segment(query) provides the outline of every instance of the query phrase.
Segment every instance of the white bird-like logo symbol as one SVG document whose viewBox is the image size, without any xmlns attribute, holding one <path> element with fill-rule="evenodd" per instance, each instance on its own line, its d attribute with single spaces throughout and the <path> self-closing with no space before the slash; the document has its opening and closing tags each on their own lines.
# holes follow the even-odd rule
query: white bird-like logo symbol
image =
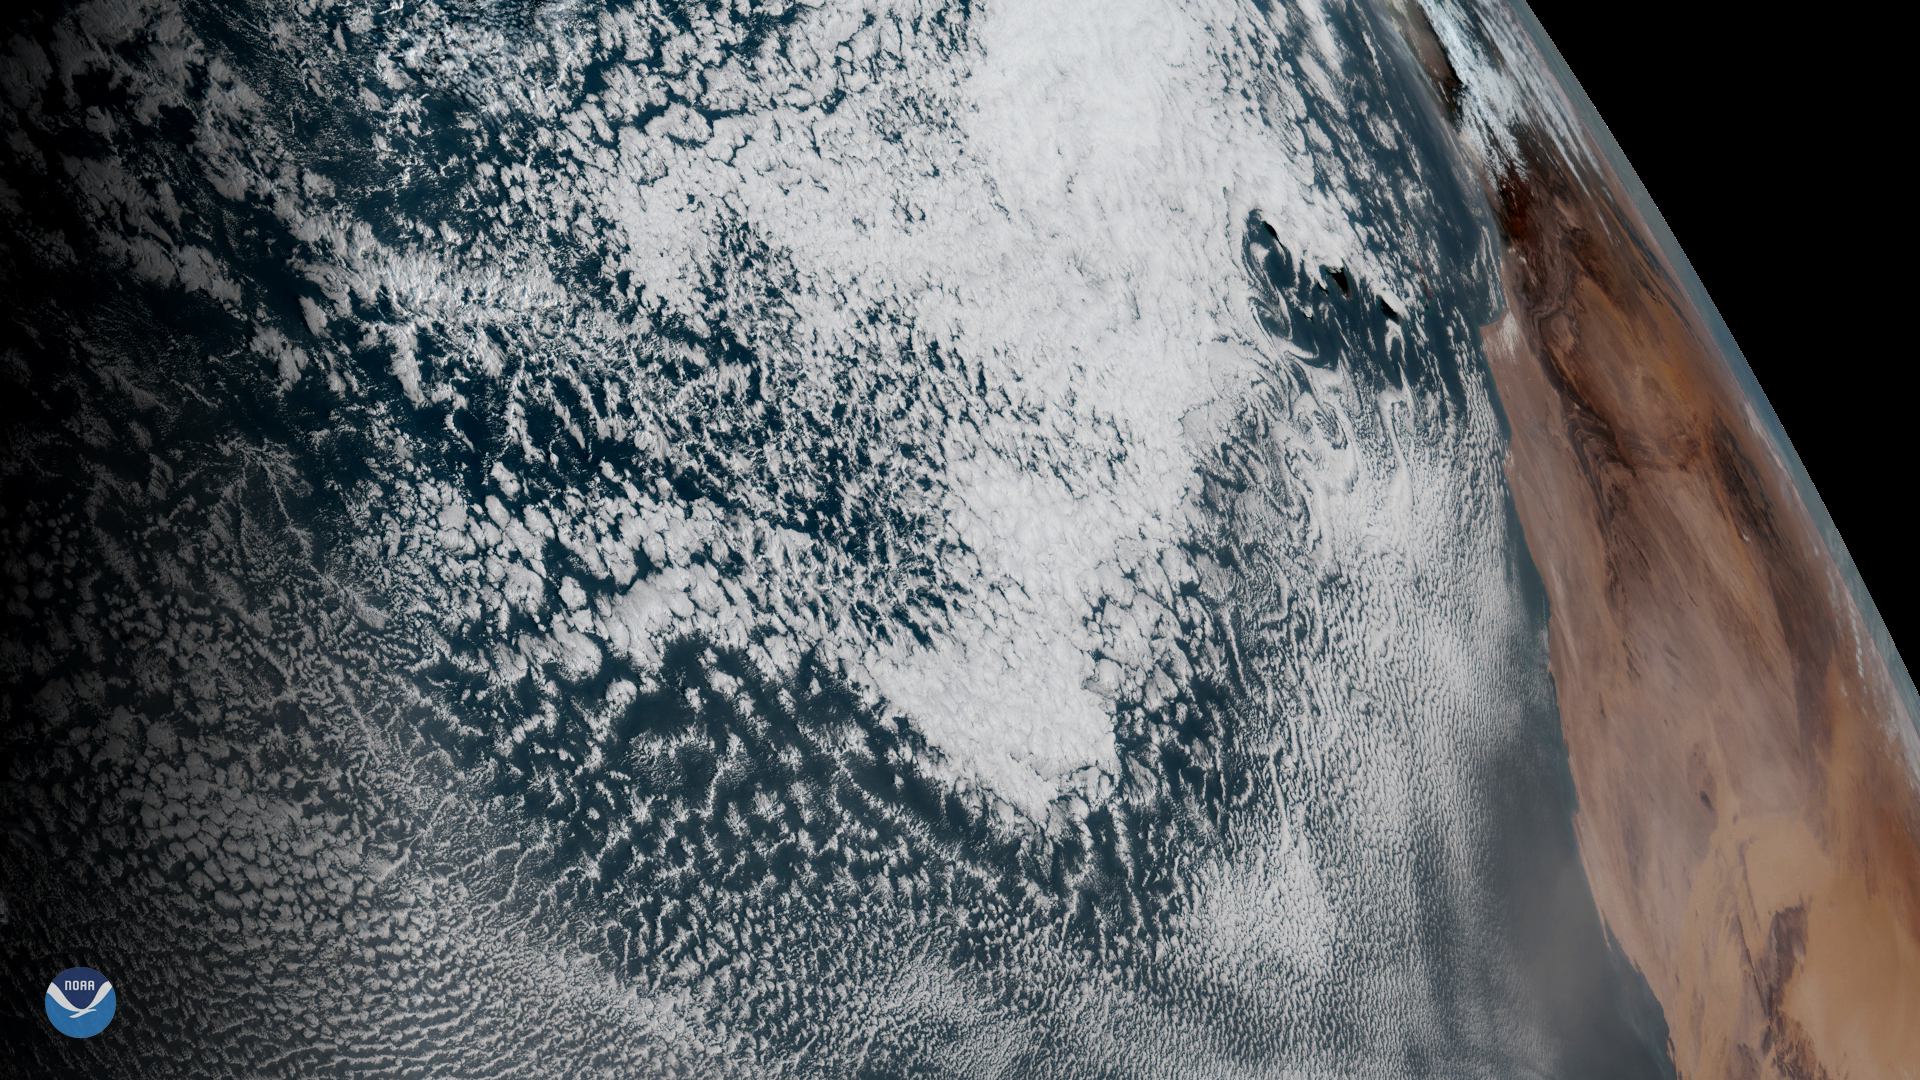
<svg viewBox="0 0 1920 1080">
<path fill-rule="evenodd" d="M 105 982 L 86 1008 L 76 1008 L 65 996 L 57 984 L 50 984 L 47 992 L 57 1005 L 69 1012 L 71 1018 L 78 1018 L 94 1011 L 103 1003 L 112 990 L 111 982 Z"/>
</svg>

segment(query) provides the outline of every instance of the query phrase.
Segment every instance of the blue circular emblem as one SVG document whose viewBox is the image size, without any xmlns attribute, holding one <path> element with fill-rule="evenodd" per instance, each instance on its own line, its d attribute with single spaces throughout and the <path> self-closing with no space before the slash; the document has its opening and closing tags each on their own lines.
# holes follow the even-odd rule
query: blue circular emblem
<svg viewBox="0 0 1920 1080">
<path fill-rule="evenodd" d="M 84 967 L 73 967 L 59 974 L 48 986 L 45 993 L 45 1009 L 53 1025 L 64 1034 L 76 1038 L 88 1038 L 107 1028 L 115 1012 L 116 998 L 112 984 L 96 970 Z"/>
</svg>

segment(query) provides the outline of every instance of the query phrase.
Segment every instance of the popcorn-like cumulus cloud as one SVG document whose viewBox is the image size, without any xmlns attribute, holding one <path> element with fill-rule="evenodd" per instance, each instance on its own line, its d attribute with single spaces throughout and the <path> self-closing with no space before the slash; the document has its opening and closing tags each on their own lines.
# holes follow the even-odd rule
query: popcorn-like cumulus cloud
<svg viewBox="0 0 1920 1080">
<path fill-rule="evenodd" d="M 235 1073 L 808 1075 L 1401 1075 L 1441 1060 L 1465 1075 L 1555 1055 L 1484 902 L 1486 768 L 1548 710 L 1540 614 L 1528 606 L 1499 472 L 1502 442 L 1473 331 L 1492 311 L 1488 235 L 1410 67 L 1371 9 L 1340 5 L 840 3 L 301 3 L 233 9 L 97 0 L 15 32 L 5 43 L 7 277 L 19 297 L 4 366 L 31 420 L 9 435 L 4 530 L 21 842 L 5 865 L 16 905 L 58 901 L 144 985 L 197 988 L 154 1006 L 153 1028 L 209 1043 Z M 128 946 L 112 928 L 130 912 L 179 937 Z M 109 1050 L 152 1070 L 151 1045 Z M 37 858 L 90 868 L 36 877 Z"/>
</svg>

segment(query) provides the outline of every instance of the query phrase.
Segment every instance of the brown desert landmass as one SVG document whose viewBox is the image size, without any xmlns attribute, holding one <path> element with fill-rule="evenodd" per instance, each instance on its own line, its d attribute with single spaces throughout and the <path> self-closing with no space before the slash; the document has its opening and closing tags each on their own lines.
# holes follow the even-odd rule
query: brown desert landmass
<svg viewBox="0 0 1920 1080">
<path fill-rule="evenodd" d="M 1492 206 L 1505 232 L 1502 277 L 1506 313 L 1482 335 L 1512 436 L 1507 472 L 1527 543 L 1550 597 L 1550 661 L 1579 807 L 1574 826 L 1598 910 L 1625 955 L 1646 976 L 1666 1015 L 1675 1065 L 1682 1078 L 1920 1078 L 1920 784 L 1913 731 L 1872 637 L 1771 441 L 1620 181 L 1595 155 L 1574 160 L 1538 129 L 1512 130 L 1519 155 L 1478 154 Z M 1462 83 L 1424 12 L 1395 4 L 1402 30 L 1449 118 L 1459 125 Z"/>
<path fill-rule="evenodd" d="M 1665 1012 L 1681 1077 L 1920 1077 L 1920 807 L 1907 722 L 1883 662 L 1814 524 L 1739 386 L 1613 175 L 1569 160 L 1545 139 L 1518 132 L 1523 157 L 1488 184 L 1505 231 L 1505 315 L 1482 334 L 1512 433 L 1508 475 L 1529 548 L 1551 596 L 1550 660 L 1579 807 L 1575 830 L 1600 913 L 1625 954 L 1646 976 Z"/>
</svg>

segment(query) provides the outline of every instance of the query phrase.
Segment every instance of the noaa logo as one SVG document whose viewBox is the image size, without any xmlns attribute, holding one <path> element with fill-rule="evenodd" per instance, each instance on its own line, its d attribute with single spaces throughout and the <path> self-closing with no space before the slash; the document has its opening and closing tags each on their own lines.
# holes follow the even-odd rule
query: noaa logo
<svg viewBox="0 0 1920 1080">
<path fill-rule="evenodd" d="M 46 989 L 45 1007 L 48 1017 L 57 1029 L 71 1038 L 88 1038 L 107 1028 L 115 1012 L 116 1000 L 112 985 L 97 971 L 84 967 L 73 967 L 59 974 Z"/>
</svg>

